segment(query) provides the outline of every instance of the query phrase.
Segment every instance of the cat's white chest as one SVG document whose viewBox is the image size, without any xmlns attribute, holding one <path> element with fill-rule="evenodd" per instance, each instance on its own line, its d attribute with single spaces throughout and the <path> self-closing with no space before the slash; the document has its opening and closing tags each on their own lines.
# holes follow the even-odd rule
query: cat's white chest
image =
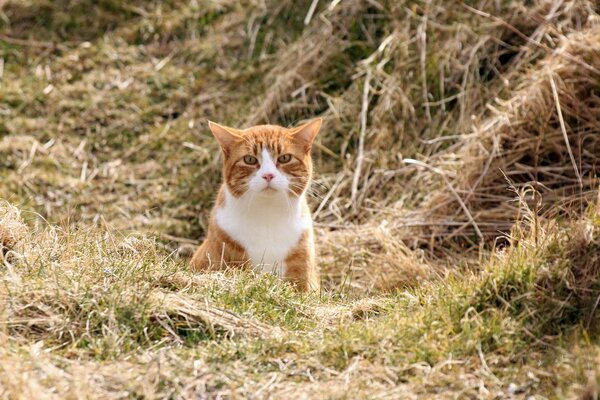
<svg viewBox="0 0 600 400">
<path fill-rule="evenodd" d="M 236 199 L 226 190 L 225 204 L 216 211 L 216 221 L 220 228 L 245 249 L 253 265 L 258 269 L 265 272 L 273 272 L 281 276 L 285 270 L 285 260 L 289 253 L 298 243 L 302 235 L 311 225 L 310 215 L 302 215 L 302 202 L 306 201 L 303 197 L 291 199 L 283 196 L 243 196 Z"/>
</svg>

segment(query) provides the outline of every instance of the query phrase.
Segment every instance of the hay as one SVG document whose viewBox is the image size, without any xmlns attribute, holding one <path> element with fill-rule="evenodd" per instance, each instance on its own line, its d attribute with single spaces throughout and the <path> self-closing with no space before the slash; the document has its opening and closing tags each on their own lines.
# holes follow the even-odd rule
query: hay
<svg viewBox="0 0 600 400">
<path fill-rule="evenodd" d="M 488 104 L 505 93 L 511 81 L 519 81 L 527 69 L 551 51 L 546 44 L 538 44 L 546 37 L 550 43 L 556 43 L 568 32 L 580 30 L 580 21 L 593 20 L 596 15 L 591 1 L 550 2 L 541 0 L 528 8 L 517 2 L 502 7 L 502 17 L 492 23 L 468 8 L 459 8 L 467 12 L 448 13 L 444 2 L 433 1 L 423 8 L 415 5 L 410 11 L 404 4 L 390 5 L 389 14 L 381 14 L 379 30 L 385 32 L 376 46 L 368 47 L 368 52 L 346 72 L 352 74 L 352 80 L 334 96 L 326 96 L 324 133 L 321 150 L 329 177 L 323 180 L 331 189 L 331 195 L 319 205 L 321 220 L 337 224 L 351 222 L 363 223 L 381 215 L 380 210 L 419 207 L 423 194 L 439 190 L 439 177 L 427 177 L 421 174 L 414 180 L 415 168 L 404 165 L 401 160 L 406 157 L 438 163 L 456 155 L 446 151 L 449 143 L 456 143 L 452 148 L 460 148 L 462 140 L 459 135 L 472 129 L 473 120 L 482 116 Z M 361 131 L 359 116 L 365 104 L 362 97 L 363 85 L 370 70 L 371 74 L 364 156 L 359 150 Z M 318 103 L 318 92 L 302 91 L 300 82 L 296 87 L 307 104 Z M 358 186 L 353 184 L 357 157 L 364 157 Z M 299 101 L 298 96 L 282 99 L 282 108 L 287 109 L 290 103 Z M 500 11 L 489 3 L 483 13 L 489 16 Z M 331 168 L 333 156 L 339 157 L 335 170 Z M 443 165 L 443 170 L 453 170 L 457 165 Z M 308 86 L 313 81 L 301 81 Z"/>
<path fill-rule="evenodd" d="M 246 120 L 244 125 L 249 126 L 267 122 L 275 118 L 290 119 L 288 106 L 282 104 L 296 92 L 305 92 L 311 90 L 311 84 L 325 69 L 329 68 L 339 54 L 349 47 L 349 36 L 347 29 L 368 6 L 365 2 L 353 0 L 345 3 L 343 7 L 333 7 L 323 12 L 321 17 L 330 23 L 324 24 L 319 24 L 305 32 L 302 37 L 291 46 L 278 55 L 278 63 L 266 75 L 263 79 L 267 84 L 267 90 Z"/>
<path fill-rule="evenodd" d="M 385 222 L 378 226 L 365 226 L 347 229 L 343 231 L 326 233 L 322 235 L 325 239 L 319 247 L 322 273 L 329 277 L 329 288 L 366 292 L 390 291 L 400 288 L 416 287 L 422 282 L 433 278 L 441 272 L 442 268 L 432 260 L 428 260 L 422 251 L 409 248 L 403 239 L 395 234 Z"/>
<path fill-rule="evenodd" d="M 417 218 L 427 221 L 433 228 L 427 233 L 433 238 L 445 240 L 458 237 L 465 239 L 473 238 L 478 227 L 488 240 L 497 238 L 499 231 L 507 231 L 518 214 L 518 207 L 513 203 L 514 193 L 509 187 L 519 190 L 530 185 L 541 195 L 541 199 L 528 198 L 529 203 L 538 202 L 536 211 L 542 213 L 551 210 L 566 213 L 581 213 L 596 198 L 598 186 L 597 176 L 600 153 L 600 141 L 597 136 L 600 131 L 600 100 L 598 96 L 600 69 L 600 27 L 594 26 L 587 30 L 564 37 L 559 47 L 535 68 L 522 77 L 508 100 L 496 100 L 496 105 L 489 105 L 491 116 L 481 123 L 475 125 L 471 134 L 465 136 L 449 149 L 436 165 L 440 170 L 453 171 L 450 183 L 472 214 L 475 221 L 474 225 L 458 207 L 455 196 L 449 191 L 442 190 L 431 195 L 423 204 Z M 571 58 L 578 59 L 579 63 L 572 62 Z"/>
</svg>

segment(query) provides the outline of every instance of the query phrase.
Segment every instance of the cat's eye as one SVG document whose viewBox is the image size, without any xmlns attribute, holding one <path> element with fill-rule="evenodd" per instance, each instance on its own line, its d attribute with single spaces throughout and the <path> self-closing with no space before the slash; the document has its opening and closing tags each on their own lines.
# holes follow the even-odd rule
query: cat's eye
<svg viewBox="0 0 600 400">
<path fill-rule="evenodd" d="M 285 154 L 278 157 L 277 161 L 282 164 L 288 163 L 291 159 L 292 158 L 291 154 Z"/>
<path fill-rule="evenodd" d="M 249 155 L 247 155 L 243 157 L 243 160 L 246 164 L 251 165 L 255 165 L 258 163 L 258 159 L 256 157 Z"/>
</svg>

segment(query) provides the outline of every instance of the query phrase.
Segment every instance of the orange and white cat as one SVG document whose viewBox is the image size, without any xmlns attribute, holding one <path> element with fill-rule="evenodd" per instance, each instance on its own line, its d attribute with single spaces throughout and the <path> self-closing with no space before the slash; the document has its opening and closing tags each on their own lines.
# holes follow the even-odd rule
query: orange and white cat
<svg viewBox="0 0 600 400">
<path fill-rule="evenodd" d="M 240 130 L 209 122 L 210 129 L 220 145 L 224 155 L 223 180 L 210 220 L 206 238 L 196 251 L 191 261 L 191 266 L 198 271 L 250 266 L 259 271 L 275 273 L 279 276 L 292 282 L 302 291 L 317 290 L 320 284 L 315 259 L 312 219 L 305 196 L 312 174 L 311 146 L 321 126 L 321 119 L 316 119 L 308 123 L 291 129 L 272 125 L 263 125 Z"/>
</svg>

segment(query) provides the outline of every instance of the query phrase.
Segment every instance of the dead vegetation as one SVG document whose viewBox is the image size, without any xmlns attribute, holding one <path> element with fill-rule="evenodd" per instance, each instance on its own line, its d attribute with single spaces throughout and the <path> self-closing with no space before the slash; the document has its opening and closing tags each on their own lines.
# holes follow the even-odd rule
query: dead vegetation
<svg viewBox="0 0 600 400">
<path fill-rule="evenodd" d="M 5 256 L 6 258 L 10 257 L 10 251 L 14 249 L 19 243 L 24 240 L 28 231 L 27 227 L 20 216 L 20 210 L 16 207 L 6 202 L 0 205 L 0 260 L 4 261 Z"/>
<path fill-rule="evenodd" d="M 164 326 L 165 322 L 177 329 L 181 329 L 193 331 L 198 331 L 199 326 L 213 334 L 219 331 L 229 336 L 244 335 L 264 336 L 273 334 L 277 334 L 278 329 L 266 324 L 244 319 L 229 310 L 219 308 L 205 302 L 204 304 L 192 299 L 187 299 L 181 294 L 174 294 L 166 293 L 156 295 L 156 301 L 159 305 L 159 309 L 153 317 L 160 324 Z M 168 330 L 173 331 L 173 329 L 165 328 Z"/>
<path fill-rule="evenodd" d="M 433 236 L 472 237 L 477 234 L 494 239 L 499 230 L 505 231 L 517 215 L 517 204 L 510 202 L 511 193 L 507 189 L 507 184 L 520 188 L 531 184 L 541 196 L 542 203 L 536 204 L 540 213 L 552 211 L 581 213 L 596 198 L 598 186 L 597 173 L 600 145 L 596 134 L 599 130 L 597 82 L 600 77 L 599 28 L 595 26 L 582 33 L 578 32 L 562 38 L 556 50 L 539 62 L 535 69 L 528 71 L 507 100 L 497 100 L 495 106 L 489 105 L 492 115 L 477 125 L 472 133 L 466 136 L 453 146 L 446 158 L 453 157 L 451 162 L 442 162 L 436 167 L 454 172 L 452 185 L 472 215 L 472 220 L 456 212 L 454 193 L 435 193 L 423 207 L 430 211 L 428 218 L 454 223 L 447 227 L 441 222 L 442 231 L 431 231 Z"/>
<path fill-rule="evenodd" d="M 262 1 L 16 1 L 0 1 L 0 197 L 8 201 L 0 204 L 0 398 L 29 398 L 42 392 L 46 398 L 208 397 L 301 398 L 323 397 L 492 398 L 597 397 L 599 266 L 598 168 L 600 116 L 600 6 L 596 0 L 477 1 Z M 325 293 L 302 297 L 270 277 L 239 273 L 193 275 L 176 252 L 201 240 L 220 175 L 218 148 L 204 127 L 206 118 L 237 126 L 267 122 L 288 125 L 318 114 L 326 120 L 314 152 L 317 174 L 311 193 Z"/>
</svg>

